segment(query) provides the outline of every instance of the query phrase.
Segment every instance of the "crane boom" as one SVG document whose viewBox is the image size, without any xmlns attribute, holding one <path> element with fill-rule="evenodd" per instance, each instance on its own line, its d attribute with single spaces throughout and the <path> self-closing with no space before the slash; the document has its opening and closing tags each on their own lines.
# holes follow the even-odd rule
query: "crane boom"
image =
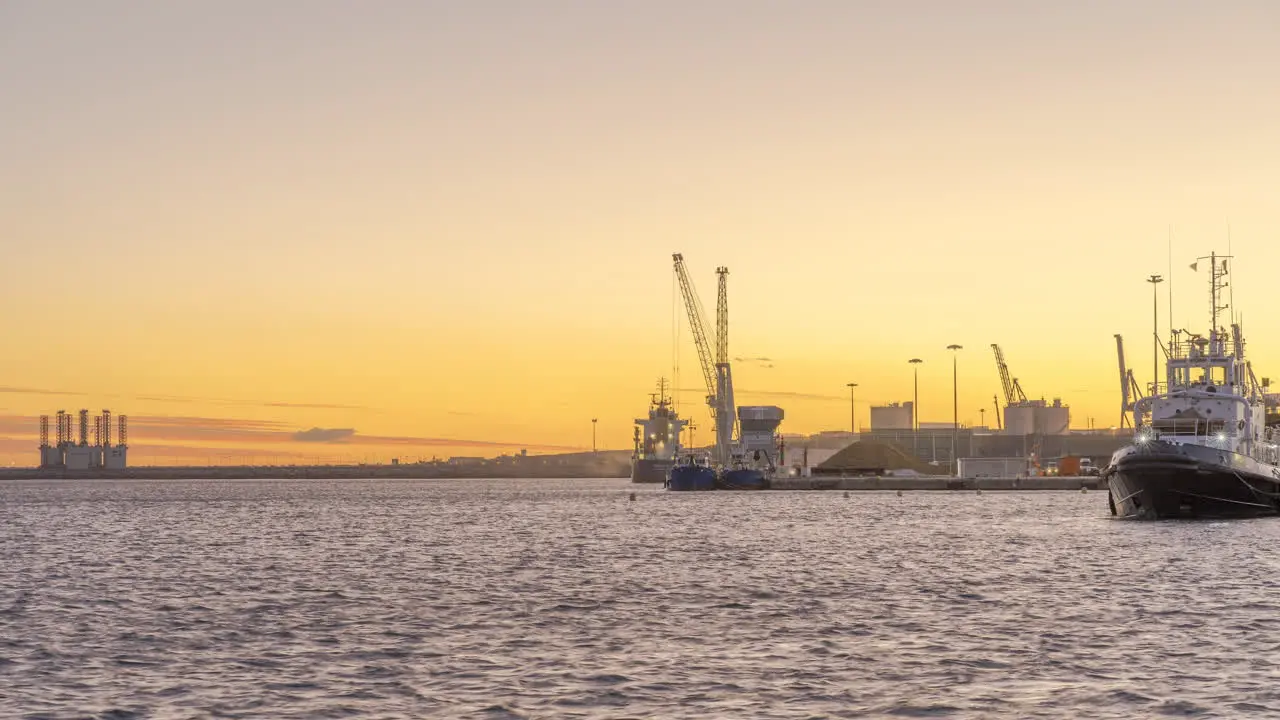
<svg viewBox="0 0 1280 720">
<path fill-rule="evenodd" d="M 1002 350 L 998 344 L 992 344 L 1001 383 L 1007 405 L 1014 405 L 1020 402 L 1027 403 L 1027 398 L 1017 379 L 1012 378 Z"/>
<path fill-rule="evenodd" d="M 1128 370 L 1125 363 L 1123 340 L 1121 334 L 1115 334 L 1118 358 L 1120 378 L 1120 382 L 1122 391 L 1122 406 L 1120 428 L 1128 424 L 1128 415 L 1130 408 L 1130 379 Z"/>
<path fill-rule="evenodd" d="M 1014 386 L 1002 350 L 999 345 L 993 343 L 991 346 L 994 353 L 1003 392 L 1007 405 L 1014 405 L 1015 399 Z"/>
<path fill-rule="evenodd" d="M 682 254 L 676 252 L 673 257 L 675 271 L 687 311 L 691 332 L 697 349 L 707 391 L 707 400 L 714 420 L 716 413 L 717 375 L 709 343 L 706 337 L 702 306 L 685 268 Z"/>
</svg>

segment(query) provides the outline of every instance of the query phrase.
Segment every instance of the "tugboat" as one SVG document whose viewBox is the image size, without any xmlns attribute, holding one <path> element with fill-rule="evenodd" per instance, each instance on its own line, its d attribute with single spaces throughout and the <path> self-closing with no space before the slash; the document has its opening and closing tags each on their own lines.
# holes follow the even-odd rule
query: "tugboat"
<svg viewBox="0 0 1280 720">
<path fill-rule="evenodd" d="M 750 466 L 740 461 L 731 468 L 724 470 L 718 479 L 717 485 L 720 489 L 731 490 L 761 490 L 769 488 L 769 474 L 766 470 Z"/>
<path fill-rule="evenodd" d="M 669 472 L 665 486 L 667 490 L 676 491 L 710 491 L 716 488 L 717 475 L 705 456 L 697 456 L 690 454 L 683 458 L 681 462 L 672 466 Z"/>
<path fill-rule="evenodd" d="M 665 378 L 659 378 L 658 393 L 651 394 L 651 401 L 647 419 L 636 419 L 634 431 L 634 449 L 632 460 L 631 483 L 664 483 L 680 452 L 680 434 L 688 422 L 679 418 L 667 391 Z"/>
<path fill-rule="evenodd" d="M 1233 323 L 1229 330 L 1218 326 L 1227 269 L 1226 258 L 1213 254 L 1209 258 L 1211 268 L 1212 320 L 1207 338 L 1182 331 L 1173 333 L 1168 346 L 1164 381 L 1153 384 L 1151 396 L 1138 399 L 1133 405 L 1135 442 L 1117 451 L 1102 474 L 1109 484 L 1109 504 L 1112 515 L 1150 519 L 1186 517 L 1235 518 L 1280 514 L 1280 414 L 1266 378 L 1259 384 L 1250 363 L 1245 360 L 1245 343 L 1239 323 Z"/>
</svg>

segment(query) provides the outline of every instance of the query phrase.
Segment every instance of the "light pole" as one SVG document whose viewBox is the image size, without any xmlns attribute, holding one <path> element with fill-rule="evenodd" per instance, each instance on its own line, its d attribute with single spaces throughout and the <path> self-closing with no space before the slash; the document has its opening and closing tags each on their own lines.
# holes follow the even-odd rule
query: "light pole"
<svg viewBox="0 0 1280 720">
<path fill-rule="evenodd" d="M 1158 294 L 1157 287 L 1159 283 L 1163 281 L 1162 276 L 1153 274 L 1146 280 L 1153 286 L 1153 388 L 1152 392 L 1153 396 L 1159 393 L 1158 366 L 1159 343 L 1158 332 Z"/>
<path fill-rule="evenodd" d="M 985 429 L 986 428 L 985 419 L 985 408 L 980 408 L 980 422 L 981 426 Z"/>
<path fill-rule="evenodd" d="M 592 418 L 593 437 L 593 441 L 592 452 L 595 453 L 597 452 L 596 436 L 597 421 L 599 420 L 596 418 Z"/>
<path fill-rule="evenodd" d="M 962 345 L 953 344 L 946 347 L 953 352 L 953 430 L 951 460 L 952 462 L 952 475 L 958 474 L 958 464 L 956 456 L 956 452 L 958 445 L 958 375 L 957 366 L 958 351 L 962 349 Z"/>
<path fill-rule="evenodd" d="M 912 418 L 913 454 L 918 461 L 918 431 L 919 427 L 918 418 L 918 365 L 924 361 L 918 358 L 913 358 L 908 362 L 913 365 L 913 387 Z"/>
<path fill-rule="evenodd" d="M 851 382 L 846 384 L 850 389 L 851 415 L 851 434 L 856 434 L 856 414 L 854 402 L 854 390 L 859 384 Z"/>
</svg>

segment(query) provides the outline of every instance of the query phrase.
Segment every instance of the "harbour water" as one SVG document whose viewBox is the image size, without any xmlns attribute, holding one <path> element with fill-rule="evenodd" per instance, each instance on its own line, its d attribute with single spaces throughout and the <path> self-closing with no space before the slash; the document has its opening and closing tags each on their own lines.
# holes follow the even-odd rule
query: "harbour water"
<svg viewBox="0 0 1280 720">
<path fill-rule="evenodd" d="M 1145 523 L 1110 519 L 1102 492 L 907 492 L 671 493 L 618 480 L 0 482 L 0 718 L 158 718 L 477 717 L 494 718 L 857 717 L 1114 718 L 1161 715 L 1248 716 L 1280 712 L 1280 520 Z"/>
</svg>

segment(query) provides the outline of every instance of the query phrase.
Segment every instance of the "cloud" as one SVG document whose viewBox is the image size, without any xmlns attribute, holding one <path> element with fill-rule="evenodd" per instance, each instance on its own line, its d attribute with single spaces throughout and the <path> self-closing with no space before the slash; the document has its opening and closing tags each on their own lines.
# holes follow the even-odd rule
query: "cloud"
<svg viewBox="0 0 1280 720">
<path fill-rule="evenodd" d="M 171 395 L 122 395 L 107 393 L 98 396 L 103 397 L 124 398 L 149 402 L 186 404 L 203 403 L 242 406 L 253 406 L 288 409 L 328 409 L 351 410 L 369 410 L 364 406 L 327 403 L 302 403 L 271 401 L 250 401 L 208 397 Z M 0 386 L 0 394 L 15 394 L 78 397 L 88 397 L 88 392 L 5 386 Z"/>
<path fill-rule="evenodd" d="M 368 408 L 361 406 L 337 404 L 311 403 L 265 402 L 261 404 L 265 407 L 282 408 L 313 409 L 334 409 L 357 410 L 363 410 Z"/>
<path fill-rule="evenodd" d="M 754 390 L 739 388 L 735 388 L 734 392 L 736 397 L 783 398 L 789 398 L 809 400 L 834 401 L 848 401 L 848 397 L 835 395 L 789 391 L 778 391 Z M 698 388 L 681 388 L 676 391 L 682 393 L 697 393 L 700 397 L 705 395 L 706 390 Z"/>
<path fill-rule="evenodd" d="M 348 448 L 355 446 L 379 446 L 433 448 L 486 448 L 500 450 L 524 449 L 541 452 L 573 452 L 585 450 L 583 446 L 514 441 L 461 438 L 362 435 L 350 428 L 314 428 L 303 430 L 279 421 L 189 416 L 129 416 L 129 439 L 131 447 L 149 448 L 153 454 L 163 445 L 165 454 L 177 455 L 174 449 L 188 442 L 194 456 L 232 451 L 227 445 L 256 445 L 265 447 L 257 453 L 269 452 L 284 455 L 286 451 L 265 448 L 281 448 L 289 444 L 302 443 L 341 445 Z M 33 450 L 38 432 L 38 416 L 0 415 L 0 436 L 11 435 L 11 442 L 0 448 L 0 452 L 22 446 Z"/>
<path fill-rule="evenodd" d="M 354 437 L 357 443 L 373 445 L 398 445 L 428 447 L 465 447 L 511 449 L 516 448 L 532 450 L 562 452 L 573 452 L 585 450 L 584 446 L 561 445 L 517 442 L 448 438 L 391 436 L 373 436 L 359 435 Z"/>
<path fill-rule="evenodd" d="M 355 430 L 350 428 L 324 428 L 314 427 L 307 430 L 293 433 L 292 440 L 299 442 L 328 443 L 343 442 L 351 439 L 355 434 Z"/>
<path fill-rule="evenodd" d="M 0 386 L 0 393 L 39 395 L 62 396 L 84 396 L 86 393 L 72 391 L 66 391 L 43 389 Z"/>
</svg>

